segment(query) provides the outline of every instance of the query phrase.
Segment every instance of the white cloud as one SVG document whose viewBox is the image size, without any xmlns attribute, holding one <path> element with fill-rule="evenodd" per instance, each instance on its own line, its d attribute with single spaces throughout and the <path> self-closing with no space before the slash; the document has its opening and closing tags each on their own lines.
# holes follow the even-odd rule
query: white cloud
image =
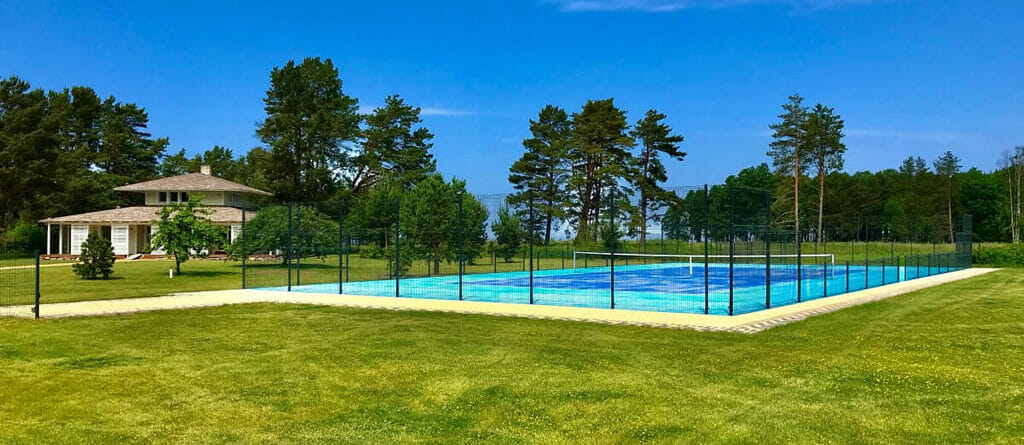
<svg viewBox="0 0 1024 445">
<path fill-rule="evenodd" d="M 721 8 L 754 4 L 781 4 L 802 9 L 822 9 L 849 4 L 861 4 L 878 2 L 880 0 L 544 0 L 544 2 L 556 5 L 561 12 L 597 12 L 620 11 L 669 12 L 692 8 Z"/>
<path fill-rule="evenodd" d="M 468 116 L 476 113 L 470 111 L 464 110 L 440 107 L 421 107 L 420 116 Z M 379 107 L 360 104 L 358 110 L 359 114 L 371 114 Z"/>
<path fill-rule="evenodd" d="M 465 110 L 454 109 L 439 107 L 421 107 L 421 115 L 426 116 L 465 116 L 472 115 L 473 112 Z"/>
</svg>

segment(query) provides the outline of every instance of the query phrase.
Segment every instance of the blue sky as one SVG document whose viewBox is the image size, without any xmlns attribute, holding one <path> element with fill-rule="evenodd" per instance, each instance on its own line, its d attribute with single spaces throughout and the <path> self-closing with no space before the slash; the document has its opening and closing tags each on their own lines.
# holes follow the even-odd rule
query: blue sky
<svg viewBox="0 0 1024 445">
<path fill-rule="evenodd" d="M 528 120 L 548 102 L 575 111 L 589 98 L 614 98 L 634 122 L 650 107 L 668 114 L 670 123 L 686 137 L 687 161 L 669 168 L 673 185 L 716 183 L 739 168 L 765 161 L 768 131 L 782 102 L 793 92 L 834 107 L 847 120 L 847 171 L 893 167 L 911 153 L 931 160 L 947 148 L 969 164 L 992 170 L 1000 153 L 1024 141 L 1024 1 L 831 0 L 546 0 L 435 2 L 288 2 L 286 6 L 257 2 L 26 2 L 6 0 L 0 11 L 0 76 L 17 75 L 45 89 L 85 84 L 149 110 L 153 135 L 170 137 L 171 149 L 184 148 L 192 154 L 220 144 L 241 153 L 260 143 L 253 132 L 264 116 L 262 101 L 272 67 L 311 55 L 331 58 L 340 69 L 345 91 L 367 108 L 382 104 L 384 96 L 396 93 L 424 109 L 425 124 L 436 134 L 434 152 L 443 173 L 469 179 L 471 190 L 484 193 L 508 192 L 507 166 L 521 154 L 521 140 L 528 135 Z"/>
</svg>

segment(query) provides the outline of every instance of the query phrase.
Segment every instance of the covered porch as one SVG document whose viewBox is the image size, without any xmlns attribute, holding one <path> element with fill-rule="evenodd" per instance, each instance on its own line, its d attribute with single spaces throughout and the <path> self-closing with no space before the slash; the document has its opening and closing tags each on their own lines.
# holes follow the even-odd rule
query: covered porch
<svg viewBox="0 0 1024 445">
<path fill-rule="evenodd" d="M 46 226 L 46 239 L 44 255 L 62 255 L 74 257 L 81 254 L 81 246 L 93 231 L 111 242 L 115 255 L 122 258 L 138 254 L 163 255 L 162 251 L 150 249 L 150 242 L 158 229 L 155 224 L 160 207 L 146 206 L 121 208 L 45 219 L 40 222 Z M 214 207 L 208 216 L 212 223 L 226 228 L 228 244 L 239 236 L 241 228 L 241 210 L 228 207 Z"/>
</svg>

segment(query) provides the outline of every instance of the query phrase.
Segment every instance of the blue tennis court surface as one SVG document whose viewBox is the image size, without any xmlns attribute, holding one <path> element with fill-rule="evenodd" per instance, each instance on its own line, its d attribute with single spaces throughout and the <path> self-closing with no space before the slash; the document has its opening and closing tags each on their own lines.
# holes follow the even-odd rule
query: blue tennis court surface
<svg viewBox="0 0 1024 445">
<path fill-rule="evenodd" d="M 955 270 L 950 267 L 849 266 L 805 265 L 800 268 L 799 280 L 796 265 L 772 265 L 769 285 L 765 264 L 735 264 L 731 274 L 732 288 L 732 312 L 736 314 L 764 310 L 769 302 L 772 307 L 796 303 L 798 282 L 802 301 L 815 299 Z M 728 264 L 709 264 L 706 276 L 703 264 L 666 263 L 647 265 L 616 266 L 614 274 L 614 308 L 621 309 L 666 312 L 725 314 L 730 312 L 730 272 Z M 613 302 L 611 267 L 591 267 L 587 268 L 535 271 L 532 278 L 533 290 L 533 304 L 611 309 Z M 531 278 L 528 271 L 464 275 L 461 284 L 461 298 L 470 301 L 495 302 L 530 304 Z M 460 299 L 459 276 L 436 276 L 420 278 L 402 278 L 397 285 L 399 296 L 408 298 Z M 291 291 L 371 296 L 392 297 L 396 296 L 396 283 L 393 279 L 354 282 L 293 285 Z M 269 290 L 287 290 L 283 286 Z"/>
</svg>

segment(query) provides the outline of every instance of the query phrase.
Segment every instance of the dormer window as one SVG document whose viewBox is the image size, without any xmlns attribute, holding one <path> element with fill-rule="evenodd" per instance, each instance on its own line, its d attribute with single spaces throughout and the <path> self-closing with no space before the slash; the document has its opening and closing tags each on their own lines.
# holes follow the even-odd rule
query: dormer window
<svg viewBox="0 0 1024 445">
<path fill-rule="evenodd" d="M 158 195 L 158 202 L 164 203 L 162 202 L 167 202 L 167 193 L 165 192 L 159 192 Z"/>
</svg>

